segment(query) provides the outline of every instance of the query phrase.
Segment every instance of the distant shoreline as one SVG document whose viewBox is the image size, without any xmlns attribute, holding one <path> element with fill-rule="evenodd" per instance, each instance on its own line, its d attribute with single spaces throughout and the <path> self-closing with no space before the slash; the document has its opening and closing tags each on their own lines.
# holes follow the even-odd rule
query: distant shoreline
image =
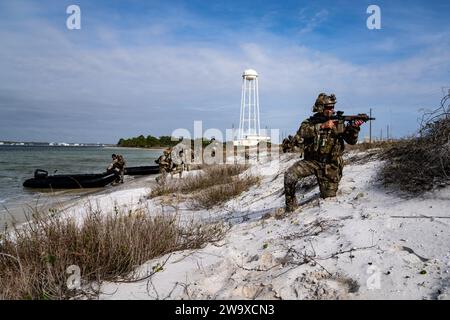
<svg viewBox="0 0 450 320">
<path fill-rule="evenodd" d="M 148 148 L 142 147 L 125 147 L 117 146 L 113 147 L 109 146 L 104 148 L 113 148 L 130 149 L 134 149 L 151 150 L 161 150 L 161 151 L 166 149 L 169 147 L 152 147 Z"/>
<path fill-rule="evenodd" d="M 23 187 L 24 181 L 34 177 L 35 170 L 39 168 L 48 171 L 49 175 L 58 174 L 68 175 L 75 174 L 94 174 L 103 173 L 111 161 L 111 154 L 123 154 L 128 166 L 133 167 L 157 165 L 153 162 L 162 154 L 163 150 L 151 149 L 139 149 L 133 148 L 119 149 L 116 145 L 104 146 L 79 146 L 75 147 L 57 146 L 8 146 L 0 145 L 0 227 L 3 223 L 3 218 L 8 221 L 14 219 L 20 222 L 26 221 L 24 210 L 28 213 L 28 208 L 37 205 L 50 204 L 57 202 L 79 198 L 82 194 L 94 192 L 97 190 L 78 190 L 74 192 L 64 189 L 60 190 L 42 189 L 30 189 Z"/>
</svg>

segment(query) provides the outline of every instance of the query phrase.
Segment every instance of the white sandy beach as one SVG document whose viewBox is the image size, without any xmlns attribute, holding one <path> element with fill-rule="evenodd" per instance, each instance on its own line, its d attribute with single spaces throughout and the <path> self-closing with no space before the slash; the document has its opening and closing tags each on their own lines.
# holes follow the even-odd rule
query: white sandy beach
<svg viewBox="0 0 450 320">
<path fill-rule="evenodd" d="M 107 193 L 92 195 L 70 206 L 67 213 L 81 217 L 87 202 L 106 211 L 116 206 L 127 209 L 145 206 L 155 213 L 177 211 L 181 218 L 203 221 L 219 220 L 230 223 L 232 227 L 220 243 L 210 244 L 203 249 L 178 252 L 149 261 L 138 269 L 144 273 L 152 270 L 152 266 L 166 262 L 162 270 L 148 280 L 134 283 L 103 283 L 100 299 L 333 299 L 450 299 L 450 293 L 450 188 L 428 193 L 418 198 L 408 199 L 381 187 L 375 178 L 380 161 L 346 165 L 337 198 L 324 200 L 318 198 L 318 186 L 306 191 L 298 189 L 297 196 L 304 205 L 299 211 L 278 220 L 276 213 L 284 206 L 283 183 L 283 171 L 297 160 L 294 155 L 282 155 L 280 171 L 271 172 L 269 163 L 255 165 L 243 174 L 264 174 L 260 184 L 214 210 L 192 211 L 182 202 L 176 208 L 162 204 L 159 198 L 149 200 L 146 196 L 154 184 L 154 177 L 147 177 L 119 187 Z"/>
</svg>

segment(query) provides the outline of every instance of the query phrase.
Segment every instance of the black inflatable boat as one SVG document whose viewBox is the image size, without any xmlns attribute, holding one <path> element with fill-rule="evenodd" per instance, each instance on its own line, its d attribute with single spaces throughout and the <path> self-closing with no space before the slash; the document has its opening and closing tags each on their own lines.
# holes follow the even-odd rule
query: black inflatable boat
<svg viewBox="0 0 450 320">
<path fill-rule="evenodd" d="M 125 175 L 145 175 L 158 174 L 159 172 L 159 166 L 155 165 L 157 166 L 150 166 L 130 167 L 125 167 L 124 172 Z"/>
<path fill-rule="evenodd" d="M 42 188 L 65 189 L 90 188 L 96 188 L 103 187 L 114 181 L 117 177 L 117 173 L 89 174 L 59 175 L 48 175 L 47 171 L 39 169 L 36 169 L 34 178 L 29 179 L 24 182 L 22 186 L 29 188 Z"/>
</svg>

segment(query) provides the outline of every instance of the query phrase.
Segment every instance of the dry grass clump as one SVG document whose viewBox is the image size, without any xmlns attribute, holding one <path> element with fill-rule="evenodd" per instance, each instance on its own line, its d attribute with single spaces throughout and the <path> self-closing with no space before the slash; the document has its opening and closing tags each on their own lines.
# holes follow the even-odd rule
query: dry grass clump
<svg viewBox="0 0 450 320">
<path fill-rule="evenodd" d="M 199 248 L 208 242 L 219 241 L 225 232 L 222 225 L 200 225 L 180 226 L 175 216 L 167 215 L 152 216 L 143 209 L 126 212 L 115 211 L 108 214 L 89 209 L 83 222 L 78 222 L 73 218 L 64 217 L 60 214 L 46 215 L 35 211 L 32 220 L 1 235 L 0 248 L 0 299 L 66 299 L 89 291 L 85 285 L 94 282 L 98 283 L 104 280 L 113 281 L 119 277 L 126 279 L 133 279 L 135 268 L 150 259 L 178 250 Z M 79 266 L 83 287 L 86 291 L 69 289 L 67 282 L 70 275 L 67 269 L 71 265 Z"/>
<path fill-rule="evenodd" d="M 344 164 L 361 164 L 365 163 L 379 159 L 381 154 L 386 150 L 390 148 L 396 144 L 398 140 L 390 140 L 386 141 L 375 141 L 370 143 L 368 142 L 359 143 L 355 145 L 346 145 L 347 156 L 345 157 Z"/>
<path fill-rule="evenodd" d="M 198 193 L 193 200 L 191 204 L 193 208 L 200 209 L 198 208 L 210 209 L 217 205 L 224 203 L 229 200 L 239 195 L 243 192 L 248 190 L 252 186 L 259 182 L 259 177 L 250 176 L 242 178 L 235 177 L 231 182 L 224 184 L 216 185 L 206 189 Z"/>
<path fill-rule="evenodd" d="M 204 167 L 203 172 L 197 175 L 175 180 L 167 181 L 170 179 L 160 180 L 160 183 L 150 192 L 150 197 L 155 197 L 167 194 L 179 192 L 180 193 L 189 193 L 208 188 L 213 186 L 232 182 L 234 177 L 248 169 L 248 165 L 241 165 L 238 164 L 234 165 L 213 165 Z"/>
<path fill-rule="evenodd" d="M 219 204 L 223 203 L 247 190 L 259 181 L 259 178 L 253 176 L 239 177 L 239 174 L 248 169 L 248 165 L 214 165 L 205 167 L 202 173 L 181 179 L 166 181 L 159 184 L 150 192 L 150 197 L 155 197 L 171 193 L 194 194 L 191 202 L 191 206 L 196 209 L 203 208 L 209 209 Z"/>
<path fill-rule="evenodd" d="M 441 107 L 432 113 L 426 114 L 426 118 L 419 133 L 418 137 L 402 140 L 392 146 L 383 153 L 381 158 L 387 161 L 380 173 L 380 177 L 385 185 L 391 185 L 396 186 L 401 190 L 413 194 L 419 194 L 440 186 L 446 186 L 450 181 L 450 114 L 449 106 L 445 107 L 445 103 L 450 99 L 448 96 L 441 101 Z"/>
</svg>

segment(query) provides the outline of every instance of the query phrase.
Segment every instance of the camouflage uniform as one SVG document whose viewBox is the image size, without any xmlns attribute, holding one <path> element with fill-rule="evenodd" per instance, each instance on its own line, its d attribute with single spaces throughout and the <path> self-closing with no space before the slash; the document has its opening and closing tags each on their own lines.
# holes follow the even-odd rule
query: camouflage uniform
<svg viewBox="0 0 450 320">
<path fill-rule="evenodd" d="M 118 174 L 116 179 L 115 179 L 114 183 L 123 183 L 124 175 L 125 160 L 124 159 L 122 155 L 118 154 L 119 155 L 113 154 L 112 156 L 112 160 L 111 164 L 107 167 L 107 172 L 114 172 Z"/>
<path fill-rule="evenodd" d="M 185 167 L 185 160 L 184 151 L 182 148 L 178 153 L 179 160 L 182 162 L 177 164 L 175 163 L 173 163 L 170 171 L 171 173 L 172 178 L 173 176 L 173 174 L 179 173 L 180 179 L 182 176 L 182 172 L 184 171 Z"/>
<path fill-rule="evenodd" d="M 107 172 L 113 172 L 118 170 L 116 170 L 117 164 L 117 157 L 114 153 L 112 156 L 112 161 L 108 167 L 107 168 Z"/>
<path fill-rule="evenodd" d="M 123 156 L 119 154 L 118 153 L 116 160 L 117 160 L 115 165 L 117 169 L 119 172 L 119 177 L 117 180 L 117 182 L 122 183 L 124 182 L 124 171 L 126 162 L 125 161 Z"/>
<path fill-rule="evenodd" d="M 288 137 L 283 139 L 282 144 L 282 149 L 283 153 L 285 153 L 289 152 L 292 148 L 292 139 L 293 137 L 289 135 Z"/>
<path fill-rule="evenodd" d="M 186 149 L 190 152 L 184 154 L 185 160 L 185 167 L 187 171 L 190 171 L 191 167 L 191 164 L 193 164 L 195 159 L 195 153 L 193 149 L 189 148 L 190 149 Z M 189 159 L 190 156 L 190 161 Z"/>
<path fill-rule="evenodd" d="M 313 123 L 309 118 L 301 123 L 301 125 L 294 138 L 295 141 L 302 141 L 304 146 L 304 159 L 297 162 L 286 171 L 284 177 L 284 184 L 286 207 L 286 211 L 293 211 L 298 205 L 295 194 L 296 184 L 300 179 L 314 174 L 317 178 L 319 185 L 320 193 L 322 198 L 335 197 L 342 174 L 344 164 L 342 157 L 344 149 L 344 141 L 352 145 L 357 143 L 358 135 L 360 128 L 353 126 L 344 126 L 343 122 L 338 123 L 333 129 L 320 129 L 321 123 Z M 322 115 L 321 111 L 314 115 Z"/>
<path fill-rule="evenodd" d="M 159 166 L 159 170 L 161 175 L 155 180 L 160 181 L 161 178 L 163 182 L 164 181 L 168 172 L 170 172 L 172 166 L 172 162 L 170 156 L 170 150 L 166 149 L 160 157 L 156 160 L 155 161 Z"/>
</svg>

